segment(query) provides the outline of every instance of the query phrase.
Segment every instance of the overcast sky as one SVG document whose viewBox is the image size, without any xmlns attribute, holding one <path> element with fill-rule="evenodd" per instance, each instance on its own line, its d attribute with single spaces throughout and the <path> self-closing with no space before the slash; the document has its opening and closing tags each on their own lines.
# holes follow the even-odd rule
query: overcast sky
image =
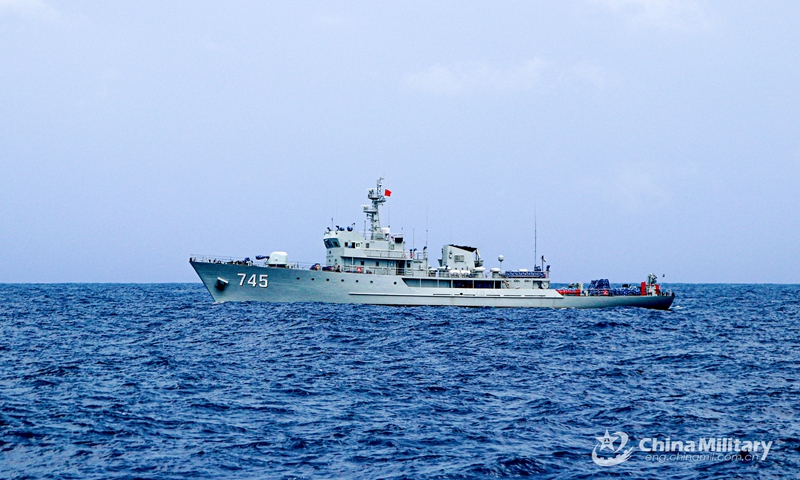
<svg viewBox="0 0 800 480">
<path fill-rule="evenodd" d="M 145 282 L 198 281 L 187 260 L 191 253 L 247 257 L 284 249 L 295 261 L 324 261 L 323 231 L 331 222 L 363 228 L 366 191 L 381 174 L 393 193 L 381 218 L 422 249 L 426 236 L 434 259 L 445 242 L 478 246 L 490 268 L 503 253 L 507 269 L 534 265 L 534 216 L 538 227 L 538 253 L 546 255 L 557 283 L 607 278 L 614 282 L 640 282 L 652 271 L 673 282 L 800 282 L 800 1 L 602 0 L 491 2 L 269 2 L 0 0 L 0 282 Z"/>
</svg>

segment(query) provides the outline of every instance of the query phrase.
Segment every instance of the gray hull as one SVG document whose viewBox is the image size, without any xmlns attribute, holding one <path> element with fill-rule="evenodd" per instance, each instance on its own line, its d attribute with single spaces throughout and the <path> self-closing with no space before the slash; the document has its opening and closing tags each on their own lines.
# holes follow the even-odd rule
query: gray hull
<svg viewBox="0 0 800 480">
<path fill-rule="evenodd" d="M 552 289 L 472 289 L 450 288 L 415 288 L 406 285 L 401 276 L 358 273 L 342 273 L 327 271 L 280 268 L 193 261 L 191 264 L 216 302 L 312 302 L 408 306 L 449 306 L 527 308 L 533 307 L 548 308 L 599 308 L 627 306 L 666 310 L 671 306 L 675 296 L 562 296 Z"/>
</svg>

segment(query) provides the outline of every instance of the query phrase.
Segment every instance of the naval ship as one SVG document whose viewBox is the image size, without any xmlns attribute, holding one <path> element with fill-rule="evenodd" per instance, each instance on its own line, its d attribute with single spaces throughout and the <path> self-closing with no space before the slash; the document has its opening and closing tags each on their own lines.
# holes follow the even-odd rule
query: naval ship
<svg viewBox="0 0 800 480">
<path fill-rule="evenodd" d="M 355 231 L 354 227 L 329 226 L 322 236 L 326 252 L 326 264 L 290 262 L 286 251 L 239 259 L 194 255 L 190 256 L 190 262 L 215 302 L 313 302 L 409 306 L 592 308 L 629 306 L 666 310 L 673 304 L 674 293 L 661 290 L 656 275 L 650 274 L 642 284 L 612 287 L 607 279 L 594 280 L 589 284 L 573 283 L 564 288 L 551 288 L 550 269 L 542 256 L 541 264 L 532 268 L 507 271 L 500 268 L 486 269 L 478 248 L 453 244 L 444 245 L 436 265 L 429 264 L 427 245 L 421 250 L 407 248 L 403 235 L 381 226 L 379 210 L 392 192 L 383 188 L 381 177 L 374 188 L 368 189 L 370 204 L 362 206 L 367 220 L 364 233 Z M 504 259 L 502 255 L 497 258 L 501 266 Z"/>
</svg>

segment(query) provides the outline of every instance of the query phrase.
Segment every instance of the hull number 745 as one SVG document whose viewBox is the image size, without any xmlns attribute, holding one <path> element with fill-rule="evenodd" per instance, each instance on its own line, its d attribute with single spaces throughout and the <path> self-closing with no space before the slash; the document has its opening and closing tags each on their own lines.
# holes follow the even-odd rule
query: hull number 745
<svg viewBox="0 0 800 480">
<path fill-rule="evenodd" d="M 239 273 L 236 275 L 241 276 L 239 286 L 243 286 L 245 283 L 253 287 L 268 288 L 268 274 L 261 274 L 259 275 L 253 274 L 248 278 L 246 273 Z"/>
</svg>

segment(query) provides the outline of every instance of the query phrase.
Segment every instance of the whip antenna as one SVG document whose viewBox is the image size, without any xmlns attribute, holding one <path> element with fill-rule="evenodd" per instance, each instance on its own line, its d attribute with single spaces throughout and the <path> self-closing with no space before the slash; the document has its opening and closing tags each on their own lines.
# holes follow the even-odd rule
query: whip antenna
<svg viewBox="0 0 800 480">
<path fill-rule="evenodd" d="M 535 256 L 534 258 L 538 260 L 537 241 L 537 219 L 536 202 L 534 198 L 534 238 Z"/>
</svg>

